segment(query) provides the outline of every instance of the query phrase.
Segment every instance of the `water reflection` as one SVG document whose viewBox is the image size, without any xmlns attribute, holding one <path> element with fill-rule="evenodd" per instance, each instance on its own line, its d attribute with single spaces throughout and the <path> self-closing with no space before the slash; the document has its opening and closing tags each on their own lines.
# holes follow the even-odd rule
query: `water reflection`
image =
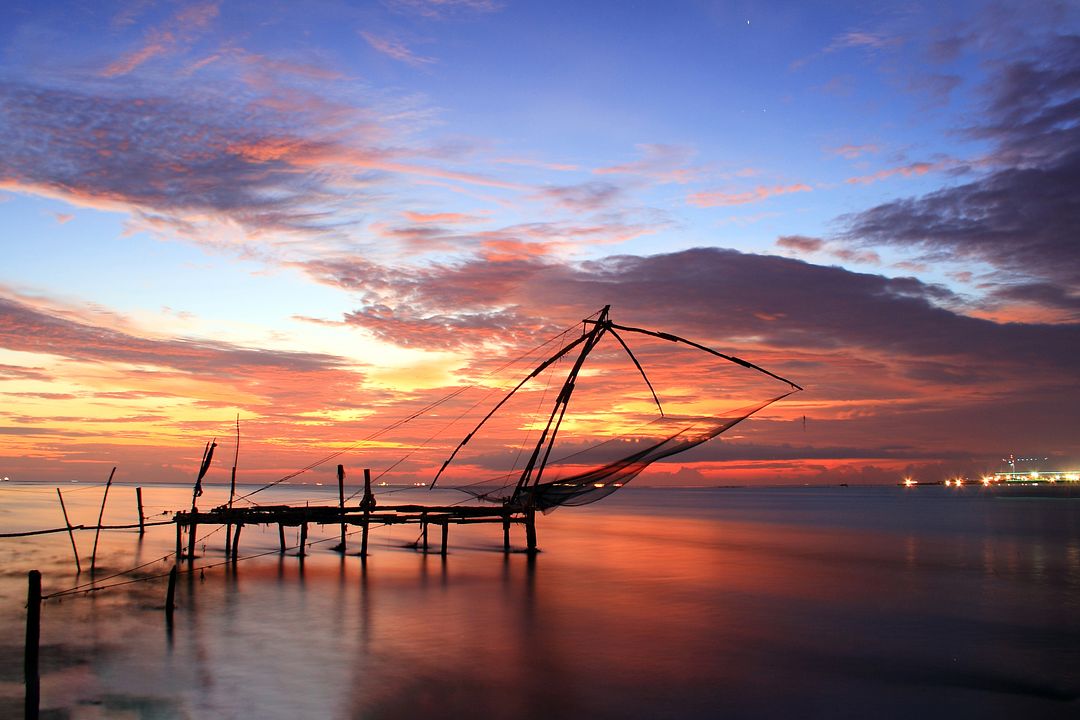
<svg viewBox="0 0 1080 720">
<path fill-rule="evenodd" d="M 367 560 L 326 551 L 333 543 L 315 544 L 306 559 L 278 552 L 277 529 L 245 528 L 244 552 L 267 555 L 181 578 L 175 626 L 160 633 L 165 582 L 139 583 L 91 597 L 46 603 L 42 638 L 51 660 L 43 675 L 43 706 L 78 714 L 78 708 L 96 707 L 153 717 L 337 718 L 843 716 L 905 717 L 924 708 L 979 717 L 1072 716 L 1080 689 L 1073 648 L 1080 646 L 1080 525 L 1073 503 L 920 496 L 851 489 L 848 493 L 743 491 L 615 495 L 602 505 L 545 515 L 540 524 L 541 556 L 501 552 L 501 527 L 454 527 L 448 556 L 403 548 L 404 532 L 375 531 Z M 29 546 L 0 545 L 0 667 L 20 665 L 25 568 L 40 567 L 49 593 L 78 583 L 65 534 Z M 119 569 L 167 555 L 175 540 L 167 527 L 146 533 L 102 535 L 102 567 Z M 0 674 L 0 694 L 9 700 L 19 694 L 18 678 Z M 223 560 L 210 539 L 195 567 Z M 311 529 L 311 542 L 338 534 L 333 527 Z M 54 514 L 55 508 L 34 499 L 28 513 Z M 164 563 L 146 568 L 147 575 L 168 571 Z"/>
</svg>

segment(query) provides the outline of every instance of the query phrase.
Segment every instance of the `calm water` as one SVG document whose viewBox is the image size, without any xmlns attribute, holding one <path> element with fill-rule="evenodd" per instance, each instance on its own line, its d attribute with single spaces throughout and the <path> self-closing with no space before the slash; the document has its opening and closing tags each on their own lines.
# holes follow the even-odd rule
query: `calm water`
<svg viewBox="0 0 1080 720">
<path fill-rule="evenodd" d="M 925 487 L 906 491 L 899 488 L 656 490 L 629 488 L 594 506 L 560 510 L 538 521 L 541 554 L 532 564 L 524 554 L 502 555 L 499 526 L 451 527 L 449 556 L 426 555 L 401 547 L 417 538 L 415 527 L 377 530 L 366 567 L 317 543 L 305 561 L 271 554 L 181 579 L 174 631 L 165 629 L 163 579 L 44 604 L 42 706 L 60 718 L 477 718 L 912 717 L 1080 717 L 1080 499 L 1000 497 L 978 490 Z M 0 716 L 21 717 L 22 657 L 27 569 L 42 569 L 46 594 L 90 579 L 76 576 L 66 534 L 0 542 Z M 54 490 L 6 483 L 0 491 L 0 531 L 63 525 Z M 167 555 L 175 541 L 171 527 L 151 529 L 141 542 L 134 531 L 102 534 L 98 577 Z M 73 522 L 95 522 L 101 488 L 64 487 Z M 266 492 L 260 502 L 331 501 L 336 488 L 310 486 Z M 113 486 L 106 521 L 131 522 L 136 514 L 133 487 Z M 184 506 L 184 490 L 149 485 L 143 490 L 149 513 Z M 245 528 L 241 555 L 277 550 L 277 531 Z M 198 566 L 222 561 L 223 531 L 205 539 Z M 392 499 L 444 502 L 448 496 L 401 494 Z M 80 552 L 89 557 L 93 532 L 78 534 Z M 199 505 L 209 507 L 222 501 L 220 489 L 212 489 Z M 168 571 L 166 561 L 144 567 L 146 575 Z M 336 535 L 334 526 L 310 540 Z"/>
</svg>

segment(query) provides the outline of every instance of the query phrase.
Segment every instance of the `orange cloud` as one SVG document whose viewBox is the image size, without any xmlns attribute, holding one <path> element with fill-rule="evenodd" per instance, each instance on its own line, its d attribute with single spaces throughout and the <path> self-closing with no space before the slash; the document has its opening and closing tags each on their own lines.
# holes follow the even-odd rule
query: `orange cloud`
<svg viewBox="0 0 1080 720">
<path fill-rule="evenodd" d="M 944 163 L 915 162 L 906 166 L 884 169 L 869 175 L 853 177 L 844 180 L 848 184 L 869 184 L 895 176 L 910 177 L 921 176 L 933 170 L 940 169 Z"/>
<path fill-rule="evenodd" d="M 732 206 L 759 202 L 775 196 L 799 192 L 808 192 L 813 189 L 803 182 L 784 186 L 779 185 L 770 187 L 760 186 L 751 191 L 738 192 L 704 191 L 690 194 L 687 199 L 688 203 L 701 207 Z"/>
<path fill-rule="evenodd" d="M 481 221 L 487 220 L 474 215 L 464 213 L 448 212 L 425 213 L 409 211 L 405 211 L 401 214 L 411 222 L 418 224 L 463 224 Z"/>
</svg>

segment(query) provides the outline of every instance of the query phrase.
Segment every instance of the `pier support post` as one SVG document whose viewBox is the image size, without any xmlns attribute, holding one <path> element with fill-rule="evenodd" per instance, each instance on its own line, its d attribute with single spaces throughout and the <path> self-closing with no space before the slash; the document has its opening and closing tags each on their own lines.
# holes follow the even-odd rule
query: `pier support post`
<svg viewBox="0 0 1080 720">
<path fill-rule="evenodd" d="M 286 544 L 284 524 L 282 523 L 278 523 L 279 539 L 280 553 L 283 554 L 286 552 Z"/>
<path fill-rule="evenodd" d="M 337 472 L 339 491 L 339 508 L 344 519 L 345 502 L 344 489 L 344 482 L 345 474 L 343 464 L 337 465 Z M 344 554 L 346 551 L 346 523 L 342 522 L 340 526 L 340 541 L 338 549 Z"/>
<path fill-rule="evenodd" d="M 144 535 L 145 531 L 144 523 L 145 521 L 144 509 L 142 497 L 142 487 L 136 487 L 136 495 L 138 512 L 139 522 L 139 532 L 140 536 Z"/>
<path fill-rule="evenodd" d="M 243 525 L 239 522 L 235 527 L 235 529 L 232 540 L 231 553 L 231 559 L 234 563 L 237 561 L 240 536 Z"/>
<path fill-rule="evenodd" d="M 502 523 L 503 533 L 503 545 L 504 553 L 509 553 L 510 549 L 510 520 L 508 515 L 504 515 Z"/>
<path fill-rule="evenodd" d="M 426 513 L 422 513 L 421 516 L 422 543 L 422 547 L 425 552 L 428 550 L 428 524 L 426 516 Z"/>
<path fill-rule="evenodd" d="M 303 558 L 306 553 L 306 548 L 308 529 L 308 524 L 305 520 L 301 525 L 298 557 Z"/>
<path fill-rule="evenodd" d="M 370 521 L 369 519 L 370 513 L 365 510 L 363 517 L 361 533 L 361 548 L 360 555 L 362 558 L 366 558 L 368 553 L 368 538 Z"/>
<path fill-rule="evenodd" d="M 530 508 L 525 511 L 526 536 L 527 544 L 527 551 L 531 554 L 537 553 L 537 540 L 535 526 L 535 510 Z"/>
<path fill-rule="evenodd" d="M 40 690 L 39 659 L 41 588 L 41 573 L 35 569 L 28 572 L 28 589 L 26 633 L 24 663 L 24 671 L 26 692 L 25 697 L 25 717 L 29 720 L 37 720 L 39 716 Z"/>
<path fill-rule="evenodd" d="M 175 548 L 176 562 L 179 563 L 182 558 L 183 547 L 182 544 L 182 527 L 179 513 L 175 516 L 176 532 L 176 539 Z"/>
<path fill-rule="evenodd" d="M 197 528 L 197 524 L 192 520 L 189 527 L 188 549 L 188 553 L 187 557 L 189 564 L 194 562 L 195 556 L 195 551 Z"/>
<path fill-rule="evenodd" d="M 224 550 L 225 558 L 229 560 L 232 549 L 232 522 L 227 522 L 225 527 L 226 531 Z"/>
<path fill-rule="evenodd" d="M 440 553 L 444 558 L 447 554 L 448 538 L 448 531 L 449 523 L 448 519 L 443 521 L 442 526 L 441 549 Z"/>
</svg>

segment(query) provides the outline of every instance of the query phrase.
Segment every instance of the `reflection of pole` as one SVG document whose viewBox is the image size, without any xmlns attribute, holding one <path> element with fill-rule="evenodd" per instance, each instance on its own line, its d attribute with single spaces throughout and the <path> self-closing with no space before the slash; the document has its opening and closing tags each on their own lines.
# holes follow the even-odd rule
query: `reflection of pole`
<svg viewBox="0 0 1080 720">
<path fill-rule="evenodd" d="M 173 618 L 175 603 L 175 591 L 177 576 L 177 567 L 175 564 L 171 569 L 169 575 L 167 593 L 165 607 L 165 611 L 167 622 L 171 625 Z"/>
<path fill-rule="evenodd" d="M 76 544 L 73 533 L 72 527 L 69 521 L 62 495 L 60 489 L 56 487 L 56 489 L 64 517 L 65 522 L 73 550 L 77 569 L 77 572 L 81 572 L 80 562 Z"/>
<path fill-rule="evenodd" d="M 26 633 L 24 663 L 24 672 L 26 692 L 25 697 L 25 717 L 29 720 L 37 720 L 39 716 L 40 688 L 39 661 L 41 588 L 41 573 L 35 569 L 28 572 L 28 589 Z"/>
<path fill-rule="evenodd" d="M 91 561 L 91 572 L 95 569 L 96 555 L 104 511 L 108 493 L 116 468 L 115 466 L 111 471 L 105 487 L 101 508 L 100 508 Z"/>
</svg>

